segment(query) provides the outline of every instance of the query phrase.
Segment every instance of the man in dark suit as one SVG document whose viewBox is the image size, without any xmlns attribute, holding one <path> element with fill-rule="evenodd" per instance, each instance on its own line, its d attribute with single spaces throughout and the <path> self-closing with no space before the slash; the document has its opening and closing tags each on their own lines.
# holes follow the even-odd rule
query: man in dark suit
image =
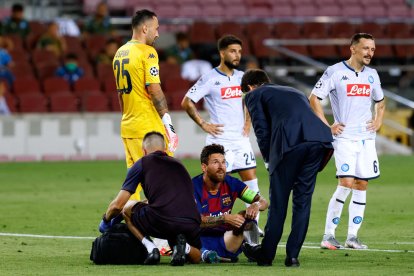
<svg viewBox="0 0 414 276">
<path fill-rule="evenodd" d="M 298 256 L 307 232 L 310 214 L 312 195 L 314 190 L 317 174 L 329 160 L 332 154 L 332 135 L 330 129 L 315 115 L 310 106 L 308 100 L 303 93 L 291 87 L 275 85 L 270 83 L 270 79 L 263 70 L 253 69 L 245 73 L 242 79 L 241 88 L 245 94 L 245 102 L 251 117 L 258 144 L 270 177 L 270 187 L 269 191 L 270 203 L 264 238 L 261 244 L 256 246 L 245 244 L 244 252 L 248 258 L 256 261 L 258 265 L 270 266 L 276 254 L 276 249 L 282 235 L 284 222 L 286 217 L 288 202 L 291 191 L 293 191 L 293 212 L 291 230 L 286 247 L 285 266 L 299 266 Z"/>
</svg>

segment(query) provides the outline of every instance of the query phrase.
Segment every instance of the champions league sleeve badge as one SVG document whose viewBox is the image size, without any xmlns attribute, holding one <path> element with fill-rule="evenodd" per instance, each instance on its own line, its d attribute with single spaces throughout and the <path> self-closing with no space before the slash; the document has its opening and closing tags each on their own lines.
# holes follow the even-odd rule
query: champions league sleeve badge
<svg viewBox="0 0 414 276">
<path fill-rule="evenodd" d="M 154 66 L 155 67 L 151 67 L 150 70 L 150 74 L 153 76 L 157 76 L 159 73 L 158 69 Z"/>
</svg>

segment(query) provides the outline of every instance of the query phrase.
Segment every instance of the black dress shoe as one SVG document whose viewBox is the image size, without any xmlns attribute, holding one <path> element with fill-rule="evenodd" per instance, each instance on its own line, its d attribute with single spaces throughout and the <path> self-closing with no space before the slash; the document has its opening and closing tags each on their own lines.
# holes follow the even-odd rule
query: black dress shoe
<svg viewBox="0 0 414 276">
<path fill-rule="evenodd" d="M 290 267 L 299 267 L 300 265 L 299 260 L 296 258 L 294 258 L 286 257 L 285 262 L 285 266 Z"/>
<path fill-rule="evenodd" d="M 154 248 L 152 252 L 150 253 L 148 253 L 147 257 L 144 262 L 145 265 L 155 265 L 159 263 L 160 261 L 160 253 L 158 248 Z"/>
<path fill-rule="evenodd" d="M 185 264 L 186 260 L 185 252 L 186 244 L 186 240 L 184 235 L 180 234 L 178 234 L 176 240 L 176 244 L 173 248 L 173 251 L 171 260 L 170 264 L 173 266 L 182 266 Z"/>
<path fill-rule="evenodd" d="M 244 243 L 242 246 L 242 249 L 246 257 L 247 257 L 249 261 L 254 262 L 254 261 L 258 263 L 256 264 L 259 266 L 270 266 L 272 265 L 272 261 L 271 260 L 267 260 L 263 258 L 261 250 L 261 245 L 253 245 L 248 243 Z"/>
</svg>

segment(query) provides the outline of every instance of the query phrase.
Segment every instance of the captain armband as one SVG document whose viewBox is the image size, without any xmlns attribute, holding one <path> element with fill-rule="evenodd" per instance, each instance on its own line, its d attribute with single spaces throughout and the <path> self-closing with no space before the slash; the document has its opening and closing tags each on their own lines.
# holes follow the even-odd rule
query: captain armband
<svg viewBox="0 0 414 276">
<path fill-rule="evenodd" d="M 254 199 L 257 194 L 258 193 L 254 191 L 248 188 L 247 188 L 242 195 L 241 199 L 247 203 L 252 203 Z"/>
</svg>

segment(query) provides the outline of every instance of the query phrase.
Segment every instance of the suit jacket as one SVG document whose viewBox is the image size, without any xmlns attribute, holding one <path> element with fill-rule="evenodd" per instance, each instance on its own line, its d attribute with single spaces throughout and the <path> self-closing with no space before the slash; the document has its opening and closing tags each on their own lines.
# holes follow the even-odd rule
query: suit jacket
<svg viewBox="0 0 414 276">
<path fill-rule="evenodd" d="M 324 144 L 327 149 L 326 164 L 332 154 L 332 142 L 333 140 L 330 128 L 327 126 L 316 116 L 311 108 L 308 100 L 302 92 L 291 87 L 267 84 L 259 87 L 246 94 L 245 98 L 245 102 L 251 117 L 253 126 L 259 147 L 265 162 L 269 162 L 269 172 L 271 175 L 283 158 L 284 154 L 288 152 L 296 146 L 302 143 L 311 142 L 320 142 Z"/>
</svg>

